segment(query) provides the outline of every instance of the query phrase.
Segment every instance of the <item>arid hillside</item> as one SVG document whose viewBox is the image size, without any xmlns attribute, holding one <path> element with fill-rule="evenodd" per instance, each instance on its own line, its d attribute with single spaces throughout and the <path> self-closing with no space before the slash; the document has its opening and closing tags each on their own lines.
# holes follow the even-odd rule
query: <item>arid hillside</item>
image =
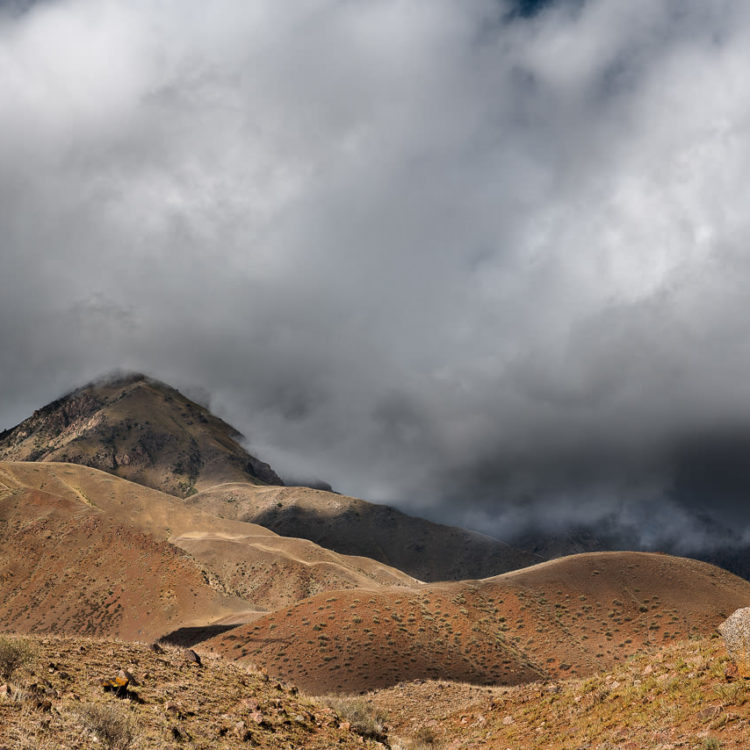
<svg viewBox="0 0 750 750">
<path fill-rule="evenodd" d="M 204 624 L 217 618 L 248 609 L 247 604 L 210 586 L 200 565 L 175 546 L 97 512 L 84 503 L 43 491 L 25 488 L 11 493 L 3 491 L 0 501 L 0 629 L 24 632 L 61 632 L 95 635 L 100 634 L 129 639 L 152 639 L 179 627 Z"/>
<path fill-rule="evenodd" d="M 420 580 L 433 581 L 486 577 L 533 564 L 542 559 L 480 534 L 411 517 L 393 508 L 306 487 L 286 487 L 271 467 L 247 453 L 238 441 L 242 438 L 238 431 L 170 386 L 143 375 L 135 374 L 86 385 L 42 408 L 19 425 L 0 434 L 0 460 L 74 463 L 96 468 L 168 494 L 189 499 L 190 504 L 226 518 L 258 524 L 287 537 L 303 538 L 341 554 L 367 557 L 403 571 Z"/>
<path fill-rule="evenodd" d="M 691 636 L 709 634 L 731 612 L 750 603 L 750 583 L 705 563 L 658 554 L 615 552 L 582 554 L 484 580 L 430 585 L 417 589 L 332 592 L 301 601 L 289 609 L 277 611 L 207 641 L 203 646 L 242 662 L 263 665 L 272 674 L 314 692 L 357 692 L 416 679 L 447 679 L 482 684 L 516 684 L 542 679 L 589 675 L 630 657 L 644 647 L 663 645 Z"/>
<path fill-rule="evenodd" d="M 302 697 L 294 686 L 273 681 L 264 673 L 204 654 L 200 666 L 185 650 L 87 638 L 45 637 L 19 638 L 0 635 L 0 666 L 6 664 L 7 642 L 21 649 L 26 658 L 11 675 L 7 689 L 0 683 L 0 747 L 15 750 L 66 750 L 98 747 L 137 750 L 256 747 L 272 749 L 387 748 L 394 750 L 570 750 L 575 747 L 596 750 L 746 750 L 750 722 L 750 700 L 745 682 L 728 679 L 730 663 L 720 638 L 695 638 L 647 648 L 607 670 L 582 678 L 571 677 L 512 686 L 486 687 L 442 680 L 417 680 L 356 696 Z M 115 679 L 123 668 L 132 679 L 120 696 L 104 690 L 101 683 Z"/>
<path fill-rule="evenodd" d="M 584 678 L 569 678 L 510 687 L 482 687 L 443 681 L 419 681 L 340 700 L 343 706 L 383 717 L 389 727 L 389 738 L 394 747 L 410 748 L 415 737 L 422 747 L 449 750 L 572 750 L 745 750 L 750 744 L 750 693 L 743 681 L 727 681 L 728 656 L 720 638 L 709 636 L 648 648 L 608 669 Z"/>
<path fill-rule="evenodd" d="M 30 650 L 28 661 L 13 673 L 7 693 L 0 686 L 0 747 L 15 750 L 64 750 L 100 748 L 123 750 L 158 750 L 186 748 L 248 748 L 329 750 L 333 748 L 380 748 L 385 747 L 323 704 L 301 697 L 293 687 L 281 685 L 263 675 L 232 664 L 205 658 L 200 666 L 182 650 L 166 647 L 155 652 L 143 645 L 84 638 L 37 637 L 10 641 Z M 103 690 L 101 682 L 115 679 L 122 668 L 133 678 L 121 697 Z M 0 635 L 0 647 L 8 641 Z"/>
<path fill-rule="evenodd" d="M 0 462 L 0 623 L 3 629 L 107 635 L 128 638 L 153 638 L 177 628 L 205 626 L 216 622 L 242 622 L 320 591 L 417 584 L 410 576 L 371 560 L 340 555 L 303 540 L 281 537 L 263 527 L 214 517 L 209 513 L 185 507 L 181 500 L 90 468 L 71 464 Z"/>
<path fill-rule="evenodd" d="M 362 555 L 396 567 L 423 581 L 443 581 L 485 577 L 535 564 L 543 559 L 481 534 L 407 515 L 393 508 L 330 492 L 303 487 L 254 486 L 246 484 L 230 483 L 211 488 L 189 498 L 188 502 L 222 516 L 259 524 L 284 536 L 303 537 L 343 554 Z"/>
<path fill-rule="evenodd" d="M 233 428 L 168 385 L 141 375 L 131 375 L 84 386 L 40 409 L 19 425 L 0 434 L 0 460 L 69 462 L 90 466 L 165 492 L 183 497 L 221 482 L 236 481 L 265 484 L 282 484 L 281 480 L 269 466 L 251 455 L 237 442 L 242 436 Z"/>
</svg>

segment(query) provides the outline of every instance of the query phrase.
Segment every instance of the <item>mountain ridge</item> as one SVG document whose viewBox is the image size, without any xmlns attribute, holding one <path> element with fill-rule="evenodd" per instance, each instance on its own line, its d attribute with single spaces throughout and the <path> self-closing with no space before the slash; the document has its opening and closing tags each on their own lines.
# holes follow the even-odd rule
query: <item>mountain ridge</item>
<svg viewBox="0 0 750 750">
<path fill-rule="evenodd" d="M 220 482 L 232 480 L 263 484 L 284 484 L 268 464 L 249 454 L 237 441 L 243 437 L 239 431 L 165 383 L 137 372 L 95 380 L 72 391 L 35 411 L 30 418 L 0 433 L 0 460 L 31 461 L 57 461 L 87 465 L 171 494 L 183 497 Z"/>
<path fill-rule="evenodd" d="M 35 411 L 32 416 L 0 435 L 0 460 L 74 463 L 89 466 L 180 498 L 193 508 L 197 504 L 222 517 L 261 525 L 283 536 L 306 539 L 340 554 L 367 557 L 398 569 L 419 580 L 432 581 L 487 577 L 538 562 L 541 558 L 484 535 L 405 514 L 395 508 L 308 487 L 288 487 L 269 465 L 246 452 L 238 440 L 242 437 L 236 429 L 167 384 L 138 372 L 93 381 Z"/>
</svg>

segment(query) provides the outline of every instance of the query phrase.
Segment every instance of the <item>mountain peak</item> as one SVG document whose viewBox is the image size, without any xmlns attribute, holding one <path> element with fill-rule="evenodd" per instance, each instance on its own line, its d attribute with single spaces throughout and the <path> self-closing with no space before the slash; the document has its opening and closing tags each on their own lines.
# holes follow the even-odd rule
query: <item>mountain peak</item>
<svg viewBox="0 0 750 750">
<path fill-rule="evenodd" d="M 141 373 L 116 371 L 74 390 L 36 411 L 19 425 L 0 434 L 0 460 L 33 461 L 63 461 L 88 465 L 172 494 L 184 497 L 218 483 L 232 481 L 279 485 L 284 483 L 268 464 L 249 454 L 239 442 L 243 437 L 237 430 L 167 384 Z"/>
</svg>

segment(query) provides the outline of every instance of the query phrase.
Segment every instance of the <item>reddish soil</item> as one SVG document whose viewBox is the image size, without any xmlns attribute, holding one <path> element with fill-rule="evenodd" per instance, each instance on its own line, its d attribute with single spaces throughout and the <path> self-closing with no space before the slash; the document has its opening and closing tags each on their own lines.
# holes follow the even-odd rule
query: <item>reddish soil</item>
<svg viewBox="0 0 750 750">
<path fill-rule="evenodd" d="M 272 608 L 287 606 L 301 598 L 324 590 L 360 587 L 378 588 L 382 583 L 415 585 L 410 576 L 371 560 L 340 555 L 303 540 L 284 538 L 256 525 L 222 519 L 195 508 L 187 508 L 181 500 L 87 467 L 69 464 L 0 462 L 0 629 L 11 628 L 24 632 L 61 632 L 143 639 L 152 638 L 178 629 L 209 625 L 216 622 L 247 622 Z"/>
<path fill-rule="evenodd" d="M 199 566 L 178 548 L 131 528 L 115 523 L 84 505 L 39 491 L 25 491 L 4 499 L 0 507 L 0 591 L 0 629 L 22 632 L 63 632 L 143 640 L 152 639 L 185 623 L 204 623 L 220 614 L 238 610 L 243 603 L 222 595 L 207 584 Z"/>
<path fill-rule="evenodd" d="M 415 679 L 438 678 L 483 684 L 512 685 L 539 679 L 586 675 L 613 665 L 647 646 L 667 644 L 694 635 L 711 633 L 732 610 L 750 604 L 750 583 L 705 563 L 658 554 L 615 552 L 577 555 L 483 581 L 427 585 L 418 590 L 345 591 L 322 594 L 206 641 L 204 647 L 244 662 L 265 666 L 271 674 L 293 681 L 311 692 L 357 692 Z"/>
</svg>

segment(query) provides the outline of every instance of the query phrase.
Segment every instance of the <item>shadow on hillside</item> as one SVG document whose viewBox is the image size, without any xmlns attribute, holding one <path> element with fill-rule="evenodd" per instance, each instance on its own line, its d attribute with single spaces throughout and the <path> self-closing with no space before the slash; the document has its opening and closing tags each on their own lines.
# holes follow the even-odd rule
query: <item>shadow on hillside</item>
<svg viewBox="0 0 750 750">
<path fill-rule="evenodd" d="M 199 643 L 238 627 L 238 625 L 235 624 L 231 625 L 214 625 L 194 627 L 185 627 L 179 628 L 161 637 L 159 642 L 182 647 L 191 647 Z"/>
</svg>

